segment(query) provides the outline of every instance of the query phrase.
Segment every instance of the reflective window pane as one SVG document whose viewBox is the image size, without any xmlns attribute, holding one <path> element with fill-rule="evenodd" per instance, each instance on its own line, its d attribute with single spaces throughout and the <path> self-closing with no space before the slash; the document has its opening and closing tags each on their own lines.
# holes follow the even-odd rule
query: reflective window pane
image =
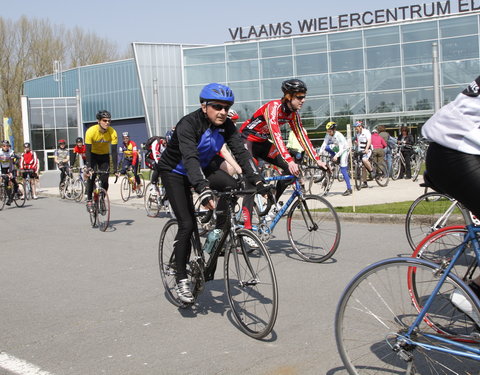
<svg viewBox="0 0 480 375">
<path fill-rule="evenodd" d="M 452 86 L 443 89 L 443 105 L 447 104 L 452 101 L 465 89 L 467 85 L 454 85 L 456 86 Z"/>
<path fill-rule="evenodd" d="M 330 48 L 330 50 L 335 50 L 355 48 L 359 48 L 363 46 L 361 31 L 354 31 L 352 32 L 344 32 L 332 34 L 328 35 L 328 39 Z"/>
<path fill-rule="evenodd" d="M 295 62 L 298 75 L 306 74 L 310 74 L 327 73 L 328 69 L 327 53 L 322 53 L 318 54 L 300 55 L 295 57 Z"/>
<path fill-rule="evenodd" d="M 292 47 L 291 40 L 287 39 L 280 40 L 271 41 L 263 42 L 259 42 L 260 57 L 264 58 L 267 57 L 272 57 L 281 56 L 292 55 Z"/>
<path fill-rule="evenodd" d="M 432 63 L 432 41 L 427 42 L 409 43 L 403 45 L 404 64 L 407 65 L 425 63 Z"/>
<path fill-rule="evenodd" d="M 331 71 L 334 72 L 356 70 L 360 70 L 364 68 L 363 61 L 363 52 L 360 48 L 355 50 L 353 50 L 334 52 L 330 53 L 330 57 Z"/>
<path fill-rule="evenodd" d="M 307 98 L 314 95 L 329 95 L 328 74 L 323 75 L 307 76 L 304 77 L 300 76 L 298 78 L 304 81 L 307 86 L 308 90 L 308 94 Z"/>
<path fill-rule="evenodd" d="M 434 95 L 432 89 L 420 89 L 416 90 L 405 90 L 405 97 L 406 109 L 407 111 L 424 110 L 430 110 L 434 108 Z"/>
<path fill-rule="evenodd" d="M 389 90 L 402 88 L 401 79 L 401 68 L 386 68 L 388 69 L 368 70 L 367 73 L 367 91 Z"/>
<path fill-rule="evenodd" d="M 67 110 L 67 126 L 70 128 L 77 128 L 78 124 L 77 116 L 77 112 L 76 108 L 68 107 Z"/>
<path fill-rule="evenodd" d="M 44 149 L 43 131 L 41 130 L 31 130 L 31 145 L 33 150 L 39 150 Z"/>
<path fill-rule="evenodd" d="M 57 141 L 55 135 L 55 130 L 53 129 L 46 129 L 44 130 L 45 142 L 45 149 L 56 149 L 57 147 Z"/>
<path fill-rule="evenodd" d="M 386 27 L 367 29 L 364 32 L 365 46 L 372 46 L 390 44 L 396 44 L 400 42 L 399 33 L 399 28 L 397 25 L 392 27 Z"/>
<path fill-rule="evenodd" d="M 49 107 L 51 108 L 44 108 L 42 109 L 43 121 L 43 127 L 46 128 L 53 129 L 55 126 L 54 121 L 54 112 L 53 108 Z"/>
<path fill-rule="evenodd" d="M 272 79 L 270 80 L 262 80 L 261 84 L 262 86 L 263 100 L 265 100 L 280 99 L 282 96 L 281 85 L 284 80 L 285 79 Z"/>
<path fill-rule="evenodd" d="M 304 104 L 300 112 L 303 121 L 303 117 L 317 117 L 328 116 L 330 113 L 330 103 L 328 97 L 320 98 L 311 98 L 307 97 L 307 99 Z"/>
<path fill-rule="evenodd" d="M 41 108 L 31 108 L 30 111 L 30 128 L 33 129 L 42 129 L 43 125 L 42 116 L 42 112 Z"/>
<path fill-rule="evenodd" d="M 262 104 L 260 101 L 250 101 L 252 102 L 247 102 L 235 103 L 234 108 L 236 110 L 239 115 L 239 119 L 237 122 L 237 127 L 252 116 L 253 114 Z"/>
<path fill-rule="evenodd" d="M 62 127 L 67 127 L 67 121 L 66 108 L 64 107 L 56 107 L 55 110 L 55 123 L 57 128 Z"/>
<path fill-rule="evenodd" d="M 260 100 L 260 90 L 258 81 L 250 81 L 246 82 L 235 82 L 228 85 L 233 90 L 235 97 L 235 102 L 241 101 L 245 101 Z"/>
<path fill-rule="evenodd" d="M 442 77 L 442 83 L 446 85 L 462 83 L 470 83 L 474 78 L 478 76 L 480 69 L 480 60 L 468 60 L 466 61 L 454 61 L 446 63 L 442 63 L 441 67 Z"/>
<path fill-rule="evenodd" d="M 365 114 L 365 102 L 364 95 L 360 94 L 355 95 L 338 95 L 332 97 L 334 116 L 345 116 L 357 114 Z"/>
<path fill-rule="evenodd" d="M 279 58 L 264 59 L 260 60 L 262 74 L 262 78 L 286 77 L 293 76 L 293 66 L 291 57 L 281 57 Z"/>
<path fill-rule="evenodd" d="M 478 34 L 478 20 L 477 16 L 471 16 L 469 17 L 465 17 L 448 19 L 439 21 L 440 29 L 440 37 L 451 37 L 465 35 L 474 34 Z"/>
<path fill-rule="evenodd" d="M 185 83 L 189 85 L 196 84 L 207 84 L 213 82 L 218 82 L 225 81 L 225 64 L 221 63 L 219 64 L 210 64 L 206 65 L 186 66 L 185 69 Z"/>
<path fill-rule="evenodd" d="M 186 102 L 187 105 L 196 105 L 198 108 L 199 99 L 199 95 L 203 87 L 203 85 L 198 85 L 196 86 L 185 86 L 185 90 Z"/>
<path fill-rule="evenodd" d="M 400 50 L 399 45 L 392 45 L 390 46 L 374 47 L 366 49 L 367 69 L 378 68 L 393 66 L 400 66 L 401 63 L 400 58 Z"/>
<path fill-rule="evenodd" d="M 258 60 L 243 60 L 245 61 L 229 62 L 227 65 L 227 69 L 228 73 L 227 80 L 230 81 L 238 81 L 245 80 L 258 79 L 259 75 Z"/>
<path fill-rule="evenodd" d="M 402 111 L 402 95 L 400 91 L 395 92 L 373 92 L 367 94 L 368 106 L 369 113 L 379 113 L 394 112 L 398 112 Z"/>
<path fill-rule="evenodd" d="M 258 58 L 258 43 L 242 43 L 244 44 L 227 45 L 226 47 L 227 59 L 230 61 L 234 60 L 238 60 L 251 59 Z"/>
<path fill-rule="evenodd" d="M 426 86 L 433 86 L 433 74 L 431 65 L 420 65 L 418 66 L 404 67 L 405 87 L 410 88 Z"/>
<path fill-rule="evenodd" d="M 293 38 L 293 43 L 294 49 L 296 54 L 299 54 L 313 52 L 321 52 L 327 50 L 327 39 L 325 35 L 321 35 L 319 36 L 313 36 L 297 38 Z"/>
<path fill-rule="evenodd" d="M 410 24 L 401 26 L 402 38 L 403 42 L 407 42 L 424 40 L 435 39 L 438 37 L 437 24 L 434 20 L 430 22 L 423 22 Z"/>
<path fill-rule="evenodd" d="M 333 94 L 345 93 L 362 92 L 364 91 L 364 84 L 363 71 L 361 72 L 354 72 L 331 74 L 331 85 Z"/>
<path fill-rule="evenodd" d="M 458 60 L 462 60 L 470 58 L 479 58 L 479 53 L 478 36 L 471 36 L 467 37 L 455 38 L 441 40 L 441 61 Z"/>
<path fill-rule="evenodd" d="M 217 62 L 221 62 L 225 60 L 225 48 L 222 46 L 215 46 L 213 47 L 208 47 L 189 49 L 184 49 L 183 53 L 184 57 L 184 62 L 186 65 L 195 64 L 205 64 Z"/>
</svg>

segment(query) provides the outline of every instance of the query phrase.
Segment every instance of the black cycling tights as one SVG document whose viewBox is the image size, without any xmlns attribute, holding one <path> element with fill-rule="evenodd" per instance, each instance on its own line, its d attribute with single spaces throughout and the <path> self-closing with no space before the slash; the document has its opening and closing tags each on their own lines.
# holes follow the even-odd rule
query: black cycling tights
<svg viewBox="0 0 480 375">
<path fill-rule="evenodd" d="M 171 206 L 178 222 L 178 231 L 175 238 L 174 247 L 175 258 L 177 269 L 176 279 L 177 281 L 187 278 L 186 265 L 190 255 L 191 248 L 191 244 L 190 240 L 196 225 L 194 214 L 194 207 L 191 190 L 191 185 L 187 177 L 173 172 L 167 172 L 161 171 L 160 176 Z M 235 188 L 237 185 L 237 181 L 222 170 L 217 170 L 206 176 L 209 181 L 209 185 L 212 190 L 223 191 L 228 188 Z M 220 199 L 217 205 L 217 209 L 225 213 L 217 216 L 216 228 L 223 228 L 226 220 L 226 200 Z"/>
<path fill-rule="evenodd" d="M 428 176 L 434 186 L 439 192 L 448 194 L 460 202 L 478 217 L 480 217 L 480 155 L 476 155 L 468 154 L 447 148 L 432 142 L 429 146 L 426 157 L 426 164 Z"/>
<path fill-rule="evenodd" d="M 91 168 L 95 171 L 108 171 L 109 169 L 110 158 L 109 154 L 101 155 L 92 153 L 91 158 Z M 87 200 L 91 200 L 94 187 L 94 181 L 97 174 L 93 174 L 92 177 L 87 180 L 87 184 L 86 188 L 87 192 Z M 100 179 L 103 187 L 107 192 L 109 185 L 108 179 L 109 175 L 105 173 L 100 175 Z"/>
</svg>

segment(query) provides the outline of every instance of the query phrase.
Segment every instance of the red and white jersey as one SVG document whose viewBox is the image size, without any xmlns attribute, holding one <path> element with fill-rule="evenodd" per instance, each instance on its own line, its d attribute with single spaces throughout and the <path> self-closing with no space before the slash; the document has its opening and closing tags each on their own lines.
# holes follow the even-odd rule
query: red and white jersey
<svg viewBox="0 0 480 375">
<path fill-rule="evenodd" d="M 320 160 L 312 144 L 308 137 L 307 133 L 302 125 L 300 115 L 296 112 L 290 111 L 286 105 L 279 100 L 273 100 L 263 105 L 254 113 L 252 117 L 243 123 L 240 130 L 244 138 L 252 142 L 264 142 L 271 139 L 284 160 L 291 163 L 293 159 L 283 141 L 281 132 L 281 128 L 288 124 L 302 147 L 312 160 Z"/>
<path fill-rule="evenodd" d="M 20 169 L 38 171 L 39 164 L 37 156 L 35 152 L 33 151 L 29 151 L 21 154 L 20 165 Z"/>
</svg>

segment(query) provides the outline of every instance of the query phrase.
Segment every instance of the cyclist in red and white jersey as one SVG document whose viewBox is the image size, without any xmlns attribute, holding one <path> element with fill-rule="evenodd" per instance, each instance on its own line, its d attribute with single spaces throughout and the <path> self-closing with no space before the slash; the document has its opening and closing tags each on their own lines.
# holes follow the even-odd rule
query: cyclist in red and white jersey
<svg viewBox="0 0 480 375">
<path fill-rule="evenodd" d="M 302 81 L 297 79 L 291 79 L 283 82 L 281 88 L 284 94 L 282 99 L 270 101 L 259 108 L 252 117 L 242 124 L 240 130 L 245 141 L 248 149 L 256 159 L 262 159 L 281 168 L 285 174 L 299 175 L 299 166 L 294 160 L 282 139 L 281 128 L 288 124 L 305 152 L 312 159 L 316 161 L 319 166 L 326 169 L 326 164 L 320 160 L 302 124 L 301 118 L 298 112 L 302 107 L 305 101 L 307 90 L 306 84 Z M 244 200 L 243 214 L 246 228 L 251 228 L 251 214 L 253 206 L 253 197 Z M 278 181 L 276 188 L 276 197 L 277 201 L 289 184 L 289 181 Z"/>
<path fill-rule="evenodd" d="M 26 178 L 28 173 L 30 173 L 32 191 L 32 195 L 33 199 L 37 199 L 36 190 L 36 186 L 38 178 L 39 162 L 37 156 L 35 152 L 31 150 L 31 146 L 29 142 L 25 142 L 24 145 L 24 151 L 21 155 L 20 162 L 20 169 L 23 170 L 22 175 L 24 179 Z"/>
</svg>

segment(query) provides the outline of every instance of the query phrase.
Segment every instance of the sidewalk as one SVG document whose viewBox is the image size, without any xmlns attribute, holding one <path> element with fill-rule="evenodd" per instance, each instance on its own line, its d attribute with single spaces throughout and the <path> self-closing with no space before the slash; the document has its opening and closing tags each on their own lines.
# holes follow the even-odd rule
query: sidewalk
<svg viewBox="0 0 480 375">
<path fill-rule="evenodd" d="M 424 180 L 421 176 L 416 182 L 404 179 L 395 181 L 390 180 L 388 186 L 384 187 L 380 187 L 373 181 L 368 182 L 369 188 L 364 188 L 357 192 L 353 187 L 353 194 L 345 197 L 342 195 L 346 188 L 345 182 L 334 182 L 330 191 L 326 198 L 334 207 L 357 206 L 387 203 L 407 201 L 412 201 L 424 193 L 424 189 L 418 185 Z M 360 221 L 389 223 L 403 223 L 405 218 L 404 215 L 385 214 L 374 214 L 376 215 L 355 213 L 351 214 L 343 213 L 339 213 L 341 220 L 350 221 Z M 109 177 L 109 195 L 111 204 L 115 204 L 127 206 L 137 209 L 144 209 L 144 200 L 133 195 L 126 203 L 121 199 L 120 188 L 121 176 L 115 185 L 115 177 Z M 40 187 L 39 194 L 41 196 L 59 197 L 58 187 Z M 284 201 L 286 201 L 291 193 L 291 189 L 287 189 L 284 196 Z"/>
</svg>

